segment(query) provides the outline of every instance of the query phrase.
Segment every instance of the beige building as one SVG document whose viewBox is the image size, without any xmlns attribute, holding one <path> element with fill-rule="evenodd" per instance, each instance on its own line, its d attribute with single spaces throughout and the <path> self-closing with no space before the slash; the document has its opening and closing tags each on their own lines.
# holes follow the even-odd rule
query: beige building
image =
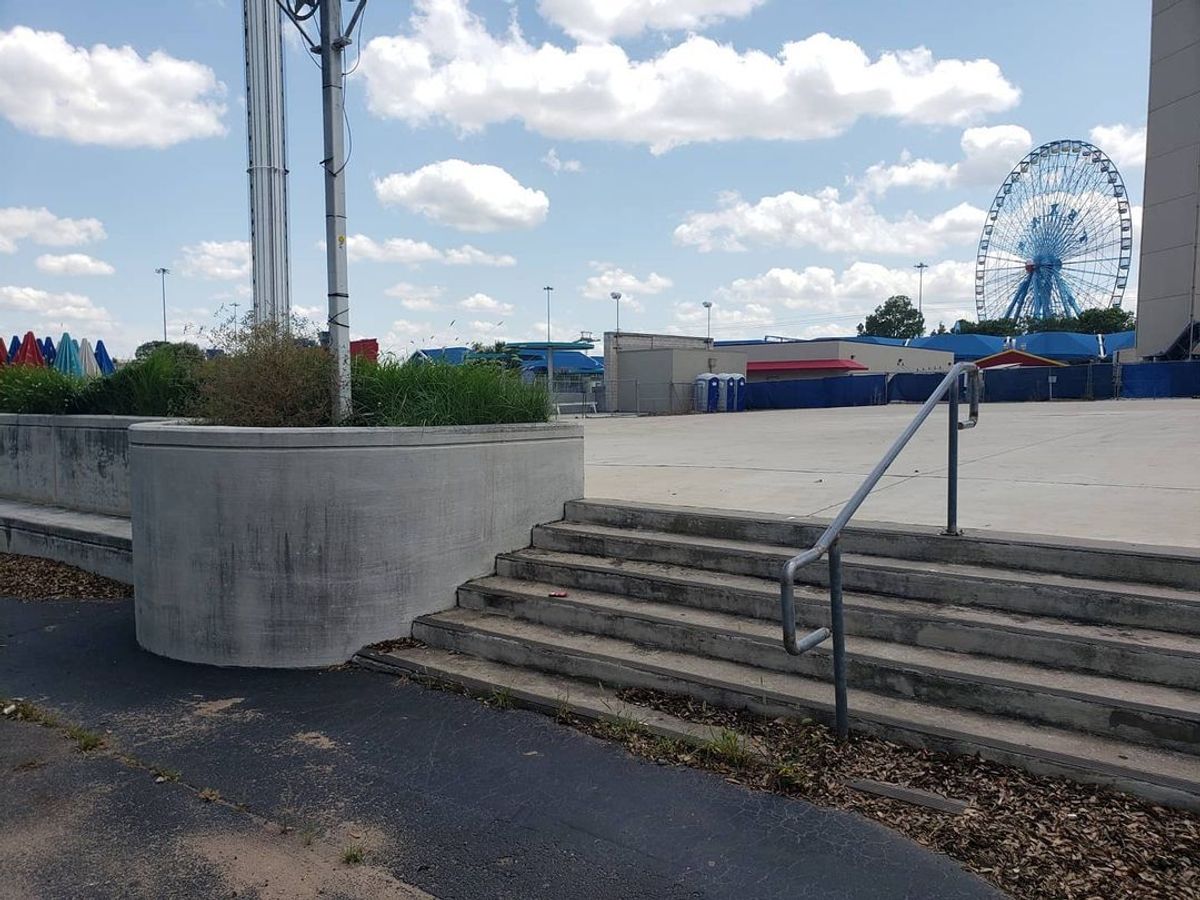
<svg viewBox="0 0 1200 900">
<path fill-rule="evenodd" d="M 1200 0 L 1153 0 L 1145 175 L 1137 311 L 1137 354 L 1141 357 L 1157 356 L 1173 350 L 1179 355 L 1194 351 L 1184 337 L 1200 318 L 1200 254 L 1197 246 L 1200 233 Z"/>
<path fill-rule="evenodd" d="M 914 372 L 946 372 L 952 365 L 955 357 L 951 352 L 844 340 L 814 340 L 810 341 L 771 341 L 722 342 L 716 349 L 741 351 L 745 354 L 747 379 L 752 382 L 826 377 L 852 374 Z"/>
<path fill-rule="evenodd" d="M 722 349 L 656 348 L 622 350 L 617 353 L 620 378 L 614 381 L 606 371 L 606 391 L 615 391 L 617 406 L 609 406 L 610 411 L 664 414 L 680 414 L 694 411 L 694 384 L 696 377 L 704 373 L 744 375 L 746 370 L 746 354 L 741 352 Z"/>
</svg>

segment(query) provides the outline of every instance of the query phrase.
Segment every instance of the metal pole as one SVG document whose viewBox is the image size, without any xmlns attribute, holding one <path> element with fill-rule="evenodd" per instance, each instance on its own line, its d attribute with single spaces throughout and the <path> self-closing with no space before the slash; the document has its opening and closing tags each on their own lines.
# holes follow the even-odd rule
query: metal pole
<svg viewBox="0 0 1200 900">
<path fill-rule="evenodd" d="M 167 332 L 167 317 L 165 287 L 165 279 L 167 274 L 170 274 L 170 270 L 164 267 L 160 267 L 155 270 L 157 274 L 160 274 L 161 282 L 161 294 L 163 327 L 163 342 L 168 341 Z"/>
<path fill-rule="evenodd" d="M 320 0 L 321 52 L 323 111 L 327 264 L 328 274 L 328 322 L 331 352 L 334 358 L 333 415 L 335 422 L 347 418 L 351 411 L 349 340 L 349 316 L 346 235 L 345 153 L 343 52 L 347 42 L 341 30 L 341 0 Z"/>
<path fill-rule="evenodd" d="M 956 377 L 947 389 L 949 413 L 947 490 L 947 526 L 944 534 L 954 536 L 959 534 L 957 523 L 958 467 L 959 397 L 959 387 L 960 379 Z"/>
<path fill-rule="evenodd" d="M 848 737 L 848 711 L 842 576 L 840 541 L 835 540 L 829 550 L 830 609 L 833 646 L 833 675 L 835 694 L 835 729 L 838 741 L 845 741 Z"/>
<path fill-rule="evenodd" d="M 546 350 L 547 372 L 547 384 L 553 403 L 554 386 L 553 349 L 551 345 L 551 295 L 554 289 L 551 285 L 544 287 L 547 299 L 547 346 Z"/>
<path fill-rule="evenodd" d="M 919 276 L 918 305 L 918 312 L 923 315 L 923 272 L 929 266 L 923 262 L 920 262 L 913 267 L 918 270 Z"/>
</svg>

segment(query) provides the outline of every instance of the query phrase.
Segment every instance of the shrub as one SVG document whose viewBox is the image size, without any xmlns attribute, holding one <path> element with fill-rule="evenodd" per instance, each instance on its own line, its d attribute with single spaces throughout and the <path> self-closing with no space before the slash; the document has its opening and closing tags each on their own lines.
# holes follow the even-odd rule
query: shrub
<svg viewBox="0 0 1200 900">
<path fill-rule="evenodd" d="M 292 334 L 270 322 L 241 330 L 226 354 L 208 361 L 200 368 L 201 378 L 199 415 L 207 424 L 264 427 L 309 427 L 330 425 L 332 420 L 331 388 L 333 373 L 332 357 L 320 348 L 303 346 L 303 338 Z"/>
<path fill-rule="evenodd" d="M 377 363 L 357 358 L 352 365 L 353 425 L 416 426 L 498 424 L 548 421 L 551 411 L 549 397 L 543 386 L 523 382 L 518 373 L 490 365 L 453 366 L 440 363 L 386 360 Z"/>
<path fill-rule="evenodd" d="M 104 415 L 169 416 L 191 416 L 197 413 L 200 394 L 199 371 L 204 358 L 199 348 L 191 344 L 162 344 L 151 353 L 122 367 L 109 377 L 90 380 L 82 389 L 73 410 L 78 413 Z"/>
<path fill-rule="evenodd" d="M 0 412 L 32 414 L 64 414 L 71 411 L 77 399 L 81 386 L 81 382 L 54 369 L 19 365 L 0 366 Z"/>
</svg>

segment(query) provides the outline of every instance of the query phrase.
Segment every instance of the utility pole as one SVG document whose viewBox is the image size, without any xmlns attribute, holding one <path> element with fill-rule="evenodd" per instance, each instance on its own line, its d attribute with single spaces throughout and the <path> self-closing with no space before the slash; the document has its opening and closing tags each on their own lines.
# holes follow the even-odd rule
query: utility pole
<svg viewBox="0 0 1200 900">
<path fill-rule="evenodd" d="M 551 400 L 553 403 L 554 387 L 553 350 L 551 343 L 551 295 L 554 289 L 552 286 L 545 286 L 544 289 L 546 293 L 547 303 L 547 353 L 546 357 L 547 363 L 547 383 L 551 396 Z"/>
<path fill-rule="evenodd" d="M 929 266 L 922 261 L 912 267 L 918 270 L 919 276 L 918 303 L 918 312 L 923 315 L 922 305 L 923 299 L 923 273 Z"/>
<path fill-rule="evenodd" d="M 159 267 L 155 269 L 155 273 L 160 275 L 161 281 L 162 314 L 163 320 L 163 341 L 167 342 L 167 317 L 165 287 L 165 279 L 168 274 L 171 274 L 169 268 L 163 267 Z"/>
<path fill-rule="evenodd" d="M 335 421 L 342 421 L 351 414 L 351 399 L 349 337 L 349 301 L 347 272 L 344 103 L 344 49 L 350 41 L 342 32 L 341 0 L 319 0 L 320 48 L 322 77 L 327 260 L 328 278 L 328 323 L 331 352 L 334 358 L 333 416 Z M 360 0 L 351 22 L 351 31 L 366 4 L 366 0 Z"/>
</svg>

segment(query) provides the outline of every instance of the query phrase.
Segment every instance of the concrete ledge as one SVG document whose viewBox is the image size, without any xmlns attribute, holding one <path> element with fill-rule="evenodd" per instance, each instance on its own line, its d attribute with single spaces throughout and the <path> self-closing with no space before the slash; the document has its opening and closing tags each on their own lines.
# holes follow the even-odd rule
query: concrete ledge
<svg viewBox="0 0 1200 900">
<path fill-rule="evenodd" d="M 275 429 L 217 428 L 174 422 L 137 425 L 130 429 L 135 601 L 138 640 L 147 650 L 185 661 L 234 666 L 311 667 L 344 662 L 366 644 L 407 635 L 417 616 L 453 607 L 457 585 L 493 570 L 495 555 L 527 546 L 533 525 L 560 519 L 566 502 L 583 496 L 583 431 L 577 423 L 410 429 L 376 428 Z"/>
<path fill-rule="evenodd" d="M 134 423 L 152 421 L 144 417 L 39 415 L 0 414 L 0 497 L 106 515 L 127 517 L 130 513 L 127 428 Z"/>
<path fill-rule="evenodd" d="M 133 582 L 132 547 L 129 519 L 119 518 L 39 506 L 12 501 L 0 500 L 0 552 L 36 556 L 69 564 L 90 572 L 127 583 Z"/>
</svg>

